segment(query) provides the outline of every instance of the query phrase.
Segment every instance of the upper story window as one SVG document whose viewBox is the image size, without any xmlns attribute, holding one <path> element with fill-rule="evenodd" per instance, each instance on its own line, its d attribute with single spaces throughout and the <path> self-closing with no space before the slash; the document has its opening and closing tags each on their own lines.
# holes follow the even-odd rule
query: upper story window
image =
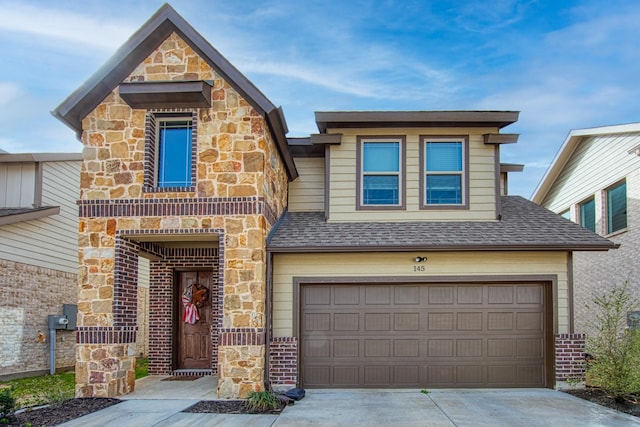
<svg viewBox="0 0 640 427">
<path fill-rule="evenodd" d="M 145 165 L 145 191 L 189 191 L 193 190 L 196 166 L 195 161 L 195 155 L 196 127 L 197 117 L 194 112 L 182 112 L 170 113 L 159 112 L 147 114 L 147 119 Z"/>
<path fill-rule="evenodd" d="M 424 137 L 421 149 L 421 169 L 423 175 L 421 181 L 421 204 L 423 208 L 438 207 L 444 208 L 457 207 L 467 207 L 467 201 L 467 142 L 465 137 L 439 138 Z"/>
<path fill-rule="evenodd" d="M 403 177 L 404 159 L 404 138 L 398 137 L 387 137 L 383 138 L 358 138 L 358 167 L 359 171 L 358 188 L 358 209 L 365 209 L 369 208 L 380 209 L 394 208 L 399 209 L 404 208 L 404 181 Z"/>
<path fill-rule="evenodd" d="M 579 224 L 584 227 L 596 233 L 595 201 L 594 197 L 587 200 L 579 204 L 579 216 L 580 220 Z"/>
<path fill-rule="evenodd" d="M 606 190 L 607 212 L 607 233 L 610 234 L 623 229 L 627 227 L 627 205 L 626 182 L 621 182 Z"/>
<path fill-rule="evenodd" d="M 568 209 L 564 211 L 559 214 L 564 218 L 568 220 L 571 220 L 571 213 L 569 209 Z"/>
<path fill-rule="evenodd" d="M 192 182 L 191 172 L 192 160 L 192 124 L 191 119 L 177 118 L 158 119 L 157 128 L 157 150 L 158 154 L 157 169 L 157 187 L 186 187 L 191 186 Z"/>
</svg>

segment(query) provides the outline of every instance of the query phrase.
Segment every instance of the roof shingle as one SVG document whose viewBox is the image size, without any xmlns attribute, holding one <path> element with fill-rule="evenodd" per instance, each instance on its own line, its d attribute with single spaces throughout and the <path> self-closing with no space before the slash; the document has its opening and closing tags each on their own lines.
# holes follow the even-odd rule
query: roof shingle
<svg viewBox="0 0 640 427">
<path fill-rule="evenodd" d="M 498 221 L 475 221 L 455 222 L 435 221 L 413 222 L 353 222 L 329 223 L 325 221 L 323 212 L 287 212 L 268 242 L 268 249 L 274 252 L 341 252 L 364 251 L 401 251 L 414 250 L 429 251 L 458 250 L 607 250 L 617 247 L 614 243 L 542 207 L 519 196 L 502 196 L 502 219 Z"/>
</svg>

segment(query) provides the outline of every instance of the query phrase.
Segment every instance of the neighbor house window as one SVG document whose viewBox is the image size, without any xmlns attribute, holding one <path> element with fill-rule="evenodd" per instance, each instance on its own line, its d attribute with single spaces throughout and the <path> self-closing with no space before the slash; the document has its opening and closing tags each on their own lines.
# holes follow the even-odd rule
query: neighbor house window
<svg viewBox="0 0 640 427">
<path fill-rule="evenodd" d="M 175 113 L 156 112 L 147 114 L 147 136 L 145 160 L 145 191 L 164 191 L 192 189 L 194 185 L 195 164 L 194 164 L 196 133 L 196 116 L 193 112 Z"/>
<path fill-rule="evenodd" d="M 403 138 L 393 138 L 377 139 L 359 138 L 358 145 L 359 175 L 358 188 L 359 208 L 400 208 L 404 205 L 403 192 L 403 171 L 404 155 Z"/>
<path fill-rule="evenodd" d="M 596 231 L 595 205 L 595 199 L 591 198 L 579 204 L 580 221 L 580 225 L 594 232 Z"/>
<path fill-rule="evenodd" d="M 610 188 L 606 191 L 607 197 L 607 231 L 609 234 L 623 229 L 627 227 L 627 205 L 626 182 L 622 182 Z"/>
<path fill-rule="evenodd" d="M 423 207 L 436 207 L 465 206 L 467 197 L 466 172 L 466 138 L 454 137 L 456 138 L 424 138 L 421 157 L 422 180 L 421 185 L 421 195 Z"/>
</svg>

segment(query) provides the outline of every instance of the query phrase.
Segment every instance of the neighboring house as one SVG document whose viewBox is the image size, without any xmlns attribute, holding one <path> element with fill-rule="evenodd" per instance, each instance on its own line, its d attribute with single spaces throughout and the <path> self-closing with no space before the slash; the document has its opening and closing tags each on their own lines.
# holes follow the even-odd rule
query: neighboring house
<svg viewBox="0 0 640 427">
<path fill-rule="evenodd" d="M 115 396 L 133 391 L 138 302 L 138 255 L 150 262 L 149 321 L 149 373 L 171 375 L 218 375 L 218 396 L 234 399 L 265 387 L 552 387 L 583 372 L 582 336 L 572 334 L 571 253 L 575 250 L 609 250 L 614 244 L 520 197 L 506 196 L 507 173 L 522 166 L 500 164 L 500 144 L 517 142 L 517 135 L 498 132 L 519 118 L 510 111 L 317 112 L 318 134 L 287 140 L 284 114 L 169 6 L 165 5 L 124 44 L 114 57 L 53 112 L 76 132 L 84 144 L 80 191 L 78 355 L 76 374 L 78 396 Z"/>
<path fill-rule="evenodd" d="M 3 151 L 0 155 L 0 292 L 2 299 L 0 310 L 0 378 L 6 378 L 37 375 L 49 371 L 49 332 L 47 319 L 49 314 L 62 314 L 63 304 L 75 304 L 77 299 L 77 229 L 78 223 L 77 200 L 79 192 L 80 154 L 9 154 Z M 56 368 L 72 368 L 75 363 L 75 336 L 73 332 L 61 330 L 56 334 Z"/>
<path fill-rule="evenodd" d="M 640 296 L 640 267 L 638 263 L 640 256 L 640 123 L 629 124 L 574 130 L 570 132 L 559 152 L 532 196 L 533 201 L 607 238 L 620 246 L 617 250 L 606 253 L 597 253 L 576 252 L 573 257 L 574 273 L 574 297 L 576 331 L 589 332 L 594 308 L 593 297 L 629 279 L 630 289 L 635 297 Z"/>
</svg>

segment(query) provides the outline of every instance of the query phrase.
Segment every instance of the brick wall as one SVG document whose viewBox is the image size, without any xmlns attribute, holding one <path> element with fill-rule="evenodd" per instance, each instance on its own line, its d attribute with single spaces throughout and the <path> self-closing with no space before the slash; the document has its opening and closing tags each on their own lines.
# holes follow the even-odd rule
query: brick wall
<svg viewBox="0 0 640 427">
<path fill-rule="evenodd" d="M 563 388 L 569 382 L 577 381 L 584 382 L 586 365 L 585 356 L 585 334 L 558 334 L 555 338 L 555 342 L 556 388 Z"/>
<path fill-rule="evenodd" d="M 211 297 L 212 323 L 211 331 L 212 349 L 212 357 L 211 374 L 217 374 L 218 363 L 217 352 L 221 294 L 219 290 L 219 248 L 161 248 L 151 244 L 143 244 L 143 250 L 153 251 L 157 254 L 162 254 L 163 260 L 151 261 L 150 273 L 149 330 L 149 373 L 153 375 L 167 375 L 172 373 L 173 367 L 173 343 L 174 315 L 173 310 L 175 305 L 174 274 L 175 269 L 195 268 L 210 269 L 214 272 L 214 278 L 210 292 Z"/>
<path fill-rule="evenodd" d="M 49 333 L 47 315 L 52 314 L 62 314 L 62 304 L 75 304 L 77 300 L 77 275 L 46 268 L 0 259 L 0 294 L 2 298 L 0 309 L 0 377 L 24 376 L 49 372 Z M 73 367 L 75 363 L 75 337 L 73 331 L 59 330 L 56 333 L 56 365 L 57 369 Z"/>
<path fill-rule="evenodd" d="M 270 344 L 270 351 L 269 379 L 274 390 L 286 390 L 292 387 L 295 387 L 298 379 L 297 360 L 297 337 L 274 337 Z"/>
</svg>

